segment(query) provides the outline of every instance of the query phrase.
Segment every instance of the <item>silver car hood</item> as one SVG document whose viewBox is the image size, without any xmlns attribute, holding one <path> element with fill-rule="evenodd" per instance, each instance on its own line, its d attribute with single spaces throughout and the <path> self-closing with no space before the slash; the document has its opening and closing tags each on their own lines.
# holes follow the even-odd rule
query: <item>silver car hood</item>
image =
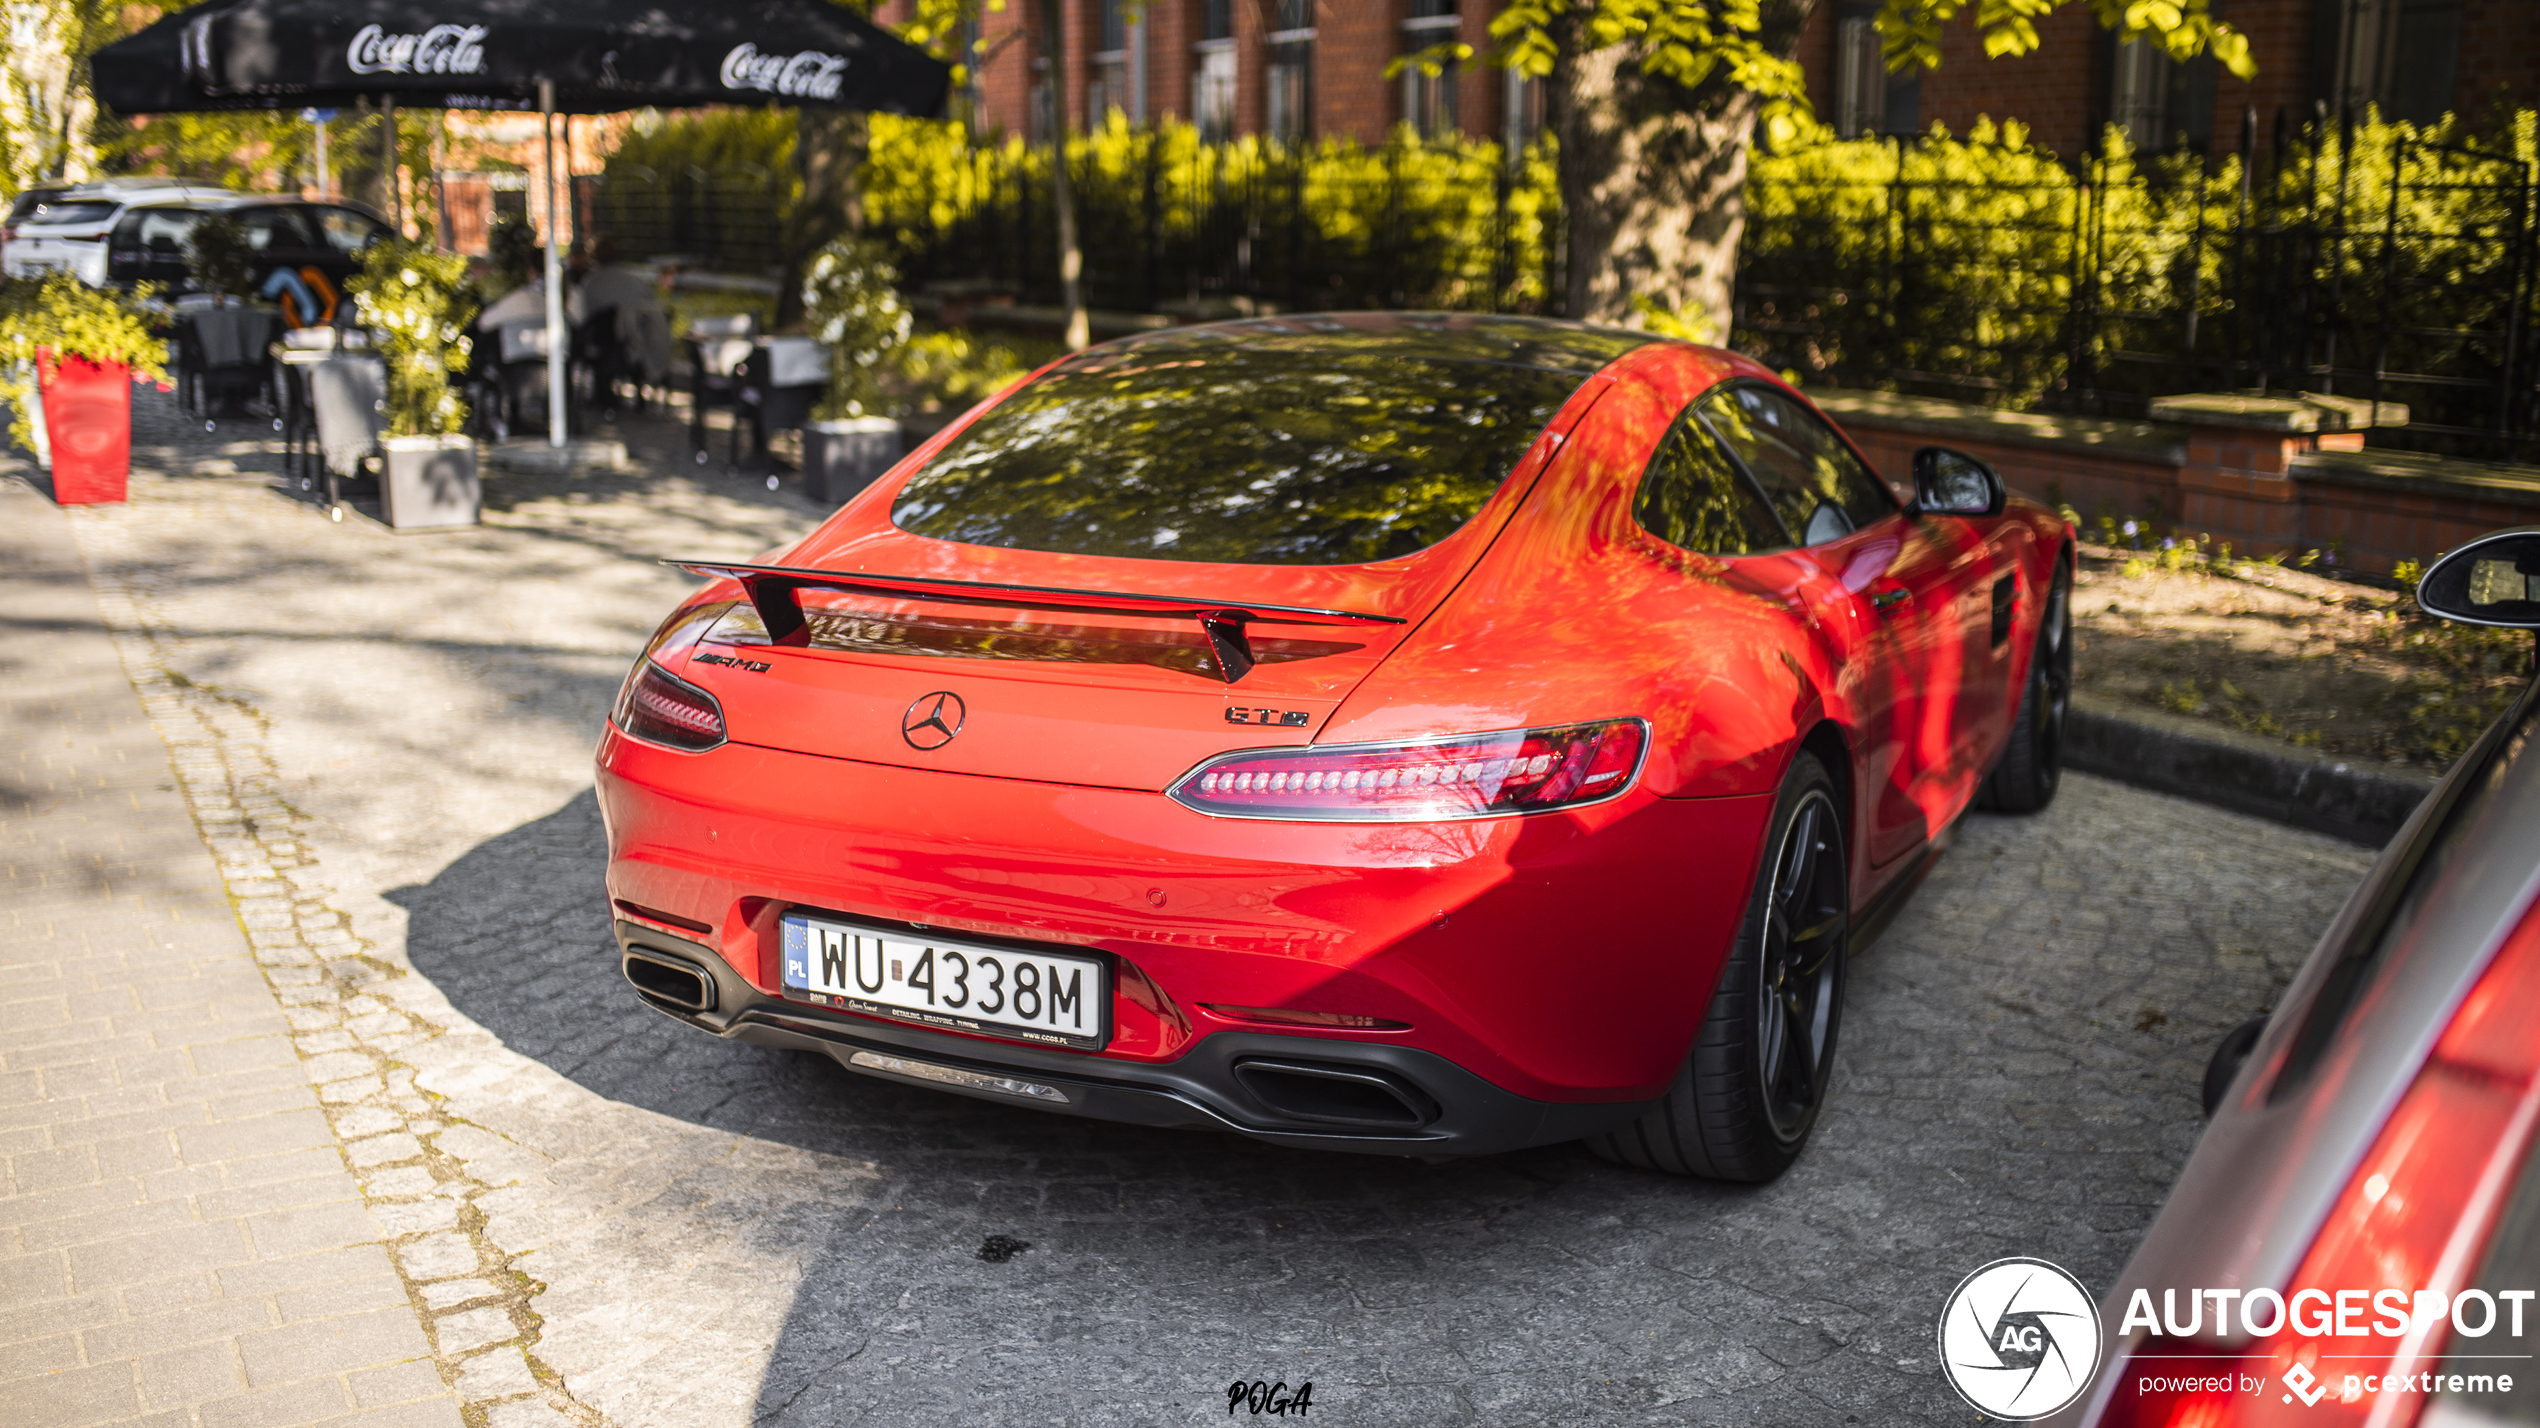
<svg viewBox="0 0 2540 1428">
<path fill-rule="evenodd" d="M 2163 1290 L 2286 1288 L 2332 1207 L 2454 1013 L 2540 886 L 2540 752 L 2524 758 L 2536 691 L 2526 691 L 2500 725 L 2459 763 L 2392 841 L 2302 967 L 2190 1158 L 2162 1211 L 2102 1304 L 2103 1344 L 2098 1382 L 2084 1399 L 2045 1422 L 2074 1425 L 2095 1420 L 2123 1378 L 2119 1365 L 2136 1344 L 2118 1329 L 2135 1289 L 2149 1289 L 2157 1305 Z M 2389 939 L 2352 998 L 2345 1020 L 2300 1084 L 2277 1096 L 2272 1090 L 2303 1023 L 2340 960 L 2378 938 Z M 2235 1318 L 2231 1333 L 2199 1338 L 2236 1349 L 2249 1342 Z"/>
</svg>

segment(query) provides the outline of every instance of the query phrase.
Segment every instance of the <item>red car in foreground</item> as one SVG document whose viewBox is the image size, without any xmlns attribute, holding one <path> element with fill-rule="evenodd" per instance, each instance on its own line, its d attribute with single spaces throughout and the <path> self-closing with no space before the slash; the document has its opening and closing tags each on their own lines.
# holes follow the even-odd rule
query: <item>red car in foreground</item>
<svg viewBox="0 0 2540 1428">
<path fill-rule="evenodd" d="M 1927 448 L 1908 505 L 1806 400 L 1744 357 L 1622 331 L 1506 316 L 1355 314 L 1250 321 L 1140 336 L 1067 357 L 968 414 L 790 548 L 749 561 L 679 560 L 711 580 L 663 623 L 627 681 L 596 757 L 625 973 L 652 1005 L 717 1036 L 826 1052 L 853 1070 L 1023 1106 L 1144 1124 L 1230 1130 L 1289 1145 L 1439 1157 L 1579 1139 L 1624 1162 L 1730 1179 L 1769 1179 L 1796 1157 L 1820 1109 L 1840 1018 L 1846 955 L 1876 935 L 1974 799 L 2030 810 L 2052 797 L 2069 666 L 2070 531 L 1969 457 Z"/>
</svg>

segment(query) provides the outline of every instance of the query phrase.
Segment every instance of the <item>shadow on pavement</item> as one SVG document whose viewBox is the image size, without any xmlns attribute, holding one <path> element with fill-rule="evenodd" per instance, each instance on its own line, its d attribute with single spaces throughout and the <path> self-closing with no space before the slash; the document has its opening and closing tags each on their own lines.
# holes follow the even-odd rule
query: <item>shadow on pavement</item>
<svg viewBox="0 0 2540 1428">
<path fill-rule="evenodd" d="M 1288 1151 L 1229 1137 L 1141 1130 L 1013 1109 L 856 1077 L 825 1061 L 716 1041 L 645 1009 L 619 978 L 602 888 L 603 837 L 592 794 L 476 847 L 427 884 L 389 895 L 410 913 L 409 956 L 455 1005 L 508 1044 L 596 1094 L 701 1126 L 870 1163 L 882 1178 L 858 1208 L 809 1225 L 774 1215 L 752 1229 L 752 1272 L 794 1282 L 792 1303 L 757 1394 L 758 1422 L 1150 1423 L 1218 1415 L 1235 1380 L 1315 1382 L 1314 1406 L 1345 1422 L 1846 1424 L 1957 1421 L 1928 1347 L 1936 1305 L 1963 1273 L 2004 1253 L 2042 1254 L 2099 1283 L 2118 1269 L 2195 1139 L 2195 1082 L 2210 1028 L 2180 1023 L 2158 1036 L 2107 1029 L 2141 997 L 2236 1018 L 2295 959 L 2352 881 L 2341 864 L 2140 875 L 2195 838 L 2252 839 L 2202 810 L 2077 777 L 2056 809 L 2033 820 L 1977 818 L 1878 951 L 1857 966 L 1834 1102 L 1802 1164 L 1773 1186 L 1734 1189 L 1621 1170 L 1568 1146 L 1441 1165 Z M 2172 922 L 2185 915 L 2211 954 L 2181 958 Z M 1031 1244 L 1002 1264 L 977 1255 L 990 1234 Z M 2040 897 L 2048 882 L 2089 893 Z"/>
</svg>

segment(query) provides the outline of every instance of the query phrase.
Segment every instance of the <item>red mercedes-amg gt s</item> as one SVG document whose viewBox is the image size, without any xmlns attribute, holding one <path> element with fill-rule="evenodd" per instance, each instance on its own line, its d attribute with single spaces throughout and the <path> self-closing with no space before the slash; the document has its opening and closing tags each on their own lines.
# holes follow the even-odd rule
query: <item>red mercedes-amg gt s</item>
<svg viewBox="0 0 2540 1428">
<path fill-rule="evenodd" d="M 1885 925 L 1971 801 L 2030 810 L 2052 798 L 2068 678 L 2069 530 L 1971 458 L 1932 447 L 1916 455 L 1916 501 L 1902 505 L 1842 434 L 1773 375 L 1735 354 L 1570 323 L 1470 315 L 1355 314 L 1246 321 L 1142 336 L 1069 356 L 970 412 L 792 547 L 752 563 L 679 560 L 710 581 L 665 621 L 628 678 L 596 756 L 625 974 L 651 1005 L 721 1037 L 825 1052 L 856 1071 L 1030 1107 L 1152 1125 L 1224 1129 L 1294 1146 L 1439 1156 L 1577 1139 L 1630 1164 L 1746 1181 L 1773 1177 L 1798 1155 L 1825 1095 L 1850 952 Z"/>
</svg>

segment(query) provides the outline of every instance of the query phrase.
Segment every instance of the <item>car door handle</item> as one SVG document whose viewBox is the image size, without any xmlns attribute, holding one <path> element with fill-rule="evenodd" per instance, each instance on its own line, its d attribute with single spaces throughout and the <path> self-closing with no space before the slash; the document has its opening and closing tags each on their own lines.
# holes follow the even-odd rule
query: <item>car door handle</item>
<svg viewBox="0 0 2540 1428">
<path fill-rule="evenodd" d="M 1871 596 L 1871 603 L 1874 610 L 1883 615 L 1887 614 L 1897 606 L 1911 597 L 1910 590 L 1900 588 L 1876 593 Z"/>
</svg>

